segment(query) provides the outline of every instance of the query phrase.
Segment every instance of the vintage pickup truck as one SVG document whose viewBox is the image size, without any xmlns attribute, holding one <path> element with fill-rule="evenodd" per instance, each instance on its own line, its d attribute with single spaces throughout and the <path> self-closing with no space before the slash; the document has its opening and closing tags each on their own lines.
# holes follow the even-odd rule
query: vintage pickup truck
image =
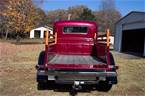
<svg viewBox="0 0 145 96">
<path fill-rule="evenodd" d="M 46 32 L 45 39 L 45 50 L 40 53 L 38 63 L 36 66 L 37 71 L 37 75 L 38 89 L 39 89 L 45 86 L 49 86 L 50 83 L 63 84 L 69 84 L 73 86 L 71 87 L 75 90 L 79 89 L 81 85 L 87 85 L 89 84 L 96 85 L 100 91 L 109 91 L 111 88 L 113 84 L 117 84 L 117 74 L 116 70 L 119 67 L 115 65 L 114 59 L 109 49 L 109 29 L 105 30 L 107 34 L 102 36 L 98 36 L 97 24 L 95 22 L 89 21 L 58 21 L 54 23 L 53 33 L 54 31 L 54 42 L 49 43 L 49 37 L 53 35 L 48 33 L 50 32 Z M 104 36 L 106 36 L 106 39 L 103 39 Z"/>
</svg>

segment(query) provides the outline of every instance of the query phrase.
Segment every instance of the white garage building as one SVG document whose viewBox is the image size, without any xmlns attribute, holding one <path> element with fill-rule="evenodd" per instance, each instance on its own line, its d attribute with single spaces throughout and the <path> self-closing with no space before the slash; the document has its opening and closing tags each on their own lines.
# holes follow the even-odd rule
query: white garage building
<svg viewBox="0 0 145 96">
<path fill-rule="evenodd" d="M 33 29 L 30 31 L 30 38 L 44 38 L 44 35 L 45 31 L 49 31 L 50 34 L 53 34 L 53 29 L 49 27 L 41 27 Z"/>
<path fill-rule="evenodd" d="M 116 23 L 115 32 L 116 30 L 115 37 L 115 43 L 114 47 L 116 51 L 122 52 L 126 52 L 135 54 L 136 55 L 145 56 L 145 12 L 140 12 L 132 11 L 134 12 L 131 12 L 127 15 L 125 16 Z"/>
</svg>

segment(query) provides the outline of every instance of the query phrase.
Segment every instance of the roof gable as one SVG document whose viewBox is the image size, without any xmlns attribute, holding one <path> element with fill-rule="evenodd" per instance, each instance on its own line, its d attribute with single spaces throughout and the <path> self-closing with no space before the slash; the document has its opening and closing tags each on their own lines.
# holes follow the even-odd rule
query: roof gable
<svg viewBox="0 0 145 96">
<path fill-rule="evenodd" d="M 129 23 L 139 21 L 145 21 L 145 12 L 131 11 L 133 12 L 128 13 L 127 15 L 123 17 L 119 20 L 116 22 L 116 24 L 121 23 Z M 139 18 L 138 19 L 138 17 L 139 17 Z"/>
</svg>

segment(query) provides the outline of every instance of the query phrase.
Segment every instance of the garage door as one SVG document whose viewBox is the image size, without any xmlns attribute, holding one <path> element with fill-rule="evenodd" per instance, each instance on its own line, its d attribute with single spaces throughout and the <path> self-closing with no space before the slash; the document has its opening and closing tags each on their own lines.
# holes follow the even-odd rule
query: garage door
<svg viewBox="0 0 145 96">
<path fill-rule="evenodd" d="M 137 55 L 143 56 L 144 52 L 144 43 L 145 33 L 145 29 L 138 29 L 134 30 L 125 30 L 123 31 L 122 40 L 122 49 L 121 47 L 122 50 L 120 51 L 125 52 Z"/>
</svg>

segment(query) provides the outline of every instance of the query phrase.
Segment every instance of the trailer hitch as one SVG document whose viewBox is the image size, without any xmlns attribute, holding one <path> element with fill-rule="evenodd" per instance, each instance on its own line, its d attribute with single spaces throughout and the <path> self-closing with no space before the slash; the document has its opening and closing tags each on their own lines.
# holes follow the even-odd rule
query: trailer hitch
<svg viewBox="0 0 145 96">
<path fill-rule="evenodd" d="M 79 84 L 83 83 L 79 81 L 74 81 L 74 85 L 73 83 L 72 88 L 70 94 L 71 96 L 75 96 L 77 93 L 77 91 L 82 89 L 82 86 Z"/>
<path fill-rule="evenodd" d="M 72 87 L 73 89 L 78 90 L 82 89 L 82 86 L 80 85 L 80 81 L 74 81 L 74 83 Z"/>
</svg>

